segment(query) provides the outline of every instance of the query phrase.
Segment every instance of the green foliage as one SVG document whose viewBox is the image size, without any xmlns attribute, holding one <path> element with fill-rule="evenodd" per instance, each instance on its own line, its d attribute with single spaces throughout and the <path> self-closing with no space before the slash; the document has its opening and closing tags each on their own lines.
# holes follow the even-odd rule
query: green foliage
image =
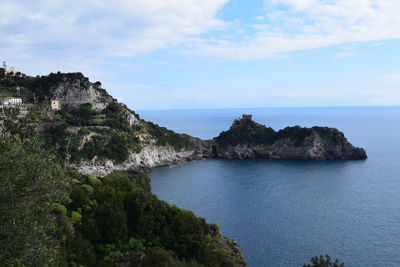
<svg viewBox="0 0 400 267">
<path fill-rule="evenodd" d="M 71 214 L 72 221 L 73 223 L 77 223 L 80 222 L 81 218 L 82 220 L 82 215 L 78 212 L 77 211 L 73 211 Z"/>
<path fill-rule="evenodd" d="M 316 256 L 311 258 L 311 263 L 313 264 L 304 264 L 303 267 L 344 267 L 344 263 L 340 263 L 338 259 L 336 259 L 333 263 L 329 255 L 323 256 L 321 255 L 320 257 Z"/>
<path fill-rule="evenodd" d="M 299 126 L 287 127 L 277 132 L 271 128 L 257 123 L 248 118 L 243 118 L 234 121 L 234 122 L 228 131 L 221 132 L 219 136 L 213 139 L 222 147 L 233 146 L 240 144 L 257 145 L 270 145 L 283 140 L 290 142 L 297 147 L 303 145 L 305 140 L 312 135 L 318 135 L 327 140 L 336 144 L 346 143 L 347 141 L 343 133 L 334 128 L 322 127 L 303 128 Z"/>
<path fill-rule="evenodd" d="M 37 127 L 38 125 L 38 118 L 32 113 L 27 116 L 20 118 L 18 116 L 19 112 L 18 108 L 9 107 L 4 109 L 5 116 L 0 115 L 0 121 L 2 121 L 2 132 L 11 135 L 20 139 L 24 139 L 36 137 L 38 133 Z"/>
<path fill-rule="evenodd" d="M 121 105 L 117 103 L 112 103 L 100 113 L 93 110 L 91 104 L 82 104 L 78 109 L 74 109 L 58 111 L 56 113 L 62 120 L 58 123 L 51 123 L 45 130 L 43 134 L 47 148 L 55 148 L 60 155 L 65 158 L 70 155 L 70 161 L 75 163 L 84 160 L 91 160 L 95 157 L 102 159 L 110 159 L 119 162 L 125 161 L 128 157 L 130 152 L 139 152 L 142 148 L 135 132 L 128 124 L 126 114 Z M 80 130 L 67 131 L 72 127 Z M 93 135 L 85 141 L 83 140 L 89 135 Z"/>
<path fill-rule="evenodd" d="M 71 156 L 71 162 L 79 162 L 82 160 L 91 160 L 96 156 L 101 159 L 111 159 L 117 162 L 124 162 L 128 157 L 130 152 L 136 152 L 140 151 L 141 147 L 136 137 L 131 134 L 123 132 L 117 132 L 109 130 L 103 130 L 97 135 L 92 136 L 89 141 L 86 142 L 81 149 L 79 148 L 83 137 L 91 132 L 90 130 L 80 130 L 77 134 L 69 136 L 69 148 L 66 148 Z M 94 134 L 95 133 L 100 131 L 93 130 Z"/>
<path fill-rule="evenodd" d="M 179 134 L 151 122 L 146 122 L 147 129 L 150 134 L 156 138 L 157 142 L 158 145 L 162 146 L 169 145 L 179 150 L 183 148 L 190 148 L 193 144 L 192 138 L 193 140 L 193 138 L 188 135 L 184 134 Z"/>
<path fill-rule="evenodd" d="M 91 195 L 94 191 L 93 187 L 87 184 L 83 184 L 82 187 L 86 192 L 86 193 L 90 195 L 90 193 Z"/>
<path fill-rule="evenodd" d="M 107 118 L 103 123 L 104 126 L 106 126 L 110 127 L 114 129 L 118 129 L 120 130 L 127 131 L 131 128 L 130 127 L 126 118 L 123 108 L 119 103 L 113 102 L 108 105 L 102 112 L 106 117 Z"/>
<path fill-rule="evenodd" d="M 285 139 L 289 139 L 293 142 L 295 146 L 300 146 L 305 140 L 308 136 L 312 135 L 313 131 L 313 130 L 309 128 L 304 128 L 299 126 L 295 126 L 293 127 L 287 127 L 279 131 L 278 131 L 276 139 L 280 140 Z"/>
<path fill-rule="evenodd" d="M 101 180 L 93 176 L 89 175 L 87 177 L 90 183 L 90 184 L 95 185 L 100 185 L 102 183 Z"/>
<path fill-rule="evenodd" d="M 66 215 L 67 215 L 67 209 L 64 205 L 60 204 L 58 204 L 56 208 L 56 210 L 58 210 L 61 214 Z"/>
<path fill-rule="evenodd" d="M 0 137 L 0 266 L 23 266 L 28 265 L 33 266 L 58 265 L 62 256 L 59 239 L 56 237 L 57 229 L 55 209 L 62 212 L 66 211 L 58 203 L 63 203 L 67 197 L 68 180 L 62 167 L 50 153 L 41 149 L 41 143 L 36 139 L 21 140 L 10 137 Z"/>
<path fill-rule="evenodd" d="M 218 144 L 224 147 L 232 145 L 243 144 L 249 144 L 253 145 L 262 144 L 271 144 L 275 141 L 275 137 L 276 133 L 273 129 L 256 123 L 250 119 L 242 119 L 240 120 L 235 120 L 231 127 L 228 131 L 221 132 L 219 136 L 215 138 Z"/>
<path fill-rule="evenodd" d="M 66 74 L 58 72 L 59 73 L 52 73 L 47 76 L 43 76 L 31 77 L 19 72 L 16 73 L 16 75 L 6 74 L 1 75 L 3 73 L 0 69 L 0 86 L 10 88 L 18 86 L 24 89 L 20 93 L 23 98 L 28 101 L 32 103 L 36 101 L 41 102 L 46 102 L 52 97 L 52 93 L 51 89 L 56 85 L 62 82 L 69 80 L 75 79 L 79 79 L 81 83 L 86 87 L 89 83 L 88 79 L 80 73 L 68 73 Z"/>
<path fill-rule="evenodd" d="M 68 206 L 70 210 L 83 210 L 81 222 L 76 225 L 75 236 L 69 238 L 68 247 L 69 262 L 89 266 L 97 265 L 102 266 L 128 265 L 135 266 L 239 266 L 244 263 L 240 257 L 230 256 L 226 248 L 219 243 L 221 237 L 217 226 L 206 224 L 204 219 L 198 218 L 191 212 L 183 210 L 159 200 L 152 194 L 148 177 L 143 174 L 132 174 L 117 172 L 104 177 L 101 183 L 93 185 L 94 192 L 90 193 L 82 189 L 82 185 L 75 184 L 71 192 L 72 203 Z M 94 200 L 96 204 L 94 209 L 83 209 L 84 206 L 89 204 Z M 81 176 L 81 182 L 84 186 L 89 180 L 88 176 Z M 84 251 L 81 246 L 82 242 L 87 244 Z"/>
</svg>

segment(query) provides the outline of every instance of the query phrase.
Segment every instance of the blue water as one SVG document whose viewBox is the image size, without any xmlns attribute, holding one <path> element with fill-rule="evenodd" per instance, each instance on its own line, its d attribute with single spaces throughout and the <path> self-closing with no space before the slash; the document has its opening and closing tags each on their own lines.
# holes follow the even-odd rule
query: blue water
<svg viewBox="0 0 400 267">
<path fill-rule="evenodd" d="M 217 222 L 224 234 L 238 241 L 250 266 L 300 266 L 314 255 L 327 254 L 340 259 L 348 266 L 400 266 L 400 107 L 387 107 L 383 108 L 324 108 L 201 110 L 185 111 L 139 111 L 142 117 L 179 132 L 183 132 L 203 138 L 210 138 L 227 129 L 233 120 L 245 112 L 253 114 L 256 121 L 277 129 L 294 125 L 308 126 L 319 125 L 336 127 L 343 131 L 352 143 L 365 148 L 369 157 L 366 161 L 304 161 L 282 160 L 204 160 L 156 169 L 150 173 L 153 191 L 159 198 L 189 210 L 211 222 Z"/>
</svg>

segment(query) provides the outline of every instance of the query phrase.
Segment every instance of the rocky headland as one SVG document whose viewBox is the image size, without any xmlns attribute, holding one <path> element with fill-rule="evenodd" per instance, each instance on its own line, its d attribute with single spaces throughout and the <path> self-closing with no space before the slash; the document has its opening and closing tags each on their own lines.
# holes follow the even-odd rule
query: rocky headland
<svg viewBox="0 0 400 267">
<path fill-rule="evenodd" d="M 322 160 L 345 159 L 367 159 L 367 154 L 363 148 L 354 147 L 338 129 L 325 127 L 320 127 L 304 128 L 299 126 L 287 127 L 278 131 L 257 123 L 252 120 L 252 116 L 244 114 L 241 119 L 235 120 L 229 130 L 221 133 L 220 135 L 212 140 L 212 153 L 214 157 L 223 158 L 258 158 L 281 159 L 306 160 Z"/>
<path fill-rule="evenodd" d="M 249 114 L 235 120 L 230 128 L 211 140 L 203 140 L 184 134 L 178 134 L 165 128 L 144 120 L 137 114 L 111 96 L 101 86 L 100 82 L 93 83 L 80 73 L 53 73 L 47 76 L 29 77 L 6 77 L 9 84 L 18 84 L 18 92 L 25 103 L 34 107 L 32 112 L 43 113 L 43 107 L 48 110 L 45 122 L 39 125 L 49 148 L 56 148 L 65 158 L 67 163 L 84 173 L 96 175 L 105 175 L 114 171 L 129 170 L 148 170 L 154 167 L 207 158 L 256 158 L 306 160 L 367 159 L 366 150 L 353 146 L 339 130 L 326 127 L 305 128 L 298 126 L 284 128 L 278 131 L 255 122 Z M 45 105 L 50 100 L 59 102 L 59 110 L 51 110 Z"/>
<path fill-rule="evenodd" d="M 178 149 L 168 144 L 161 146 L 154 144 L 146 146 L 139 152 L 130 153 L 126 161 L 119 163 L 108 160 L 96 160 L 81 162 L 75 166 L 83 173 L 102 175 L 118 170 L 148 170 L 160 166 L 171 165 L 194 160 L 215 158 L 238 159 L 253 159 L 257 158 L 272 159 L 311 160 L 335 160 L 366 159 L 367 155 L 364 149 L 353 146 L 346 138 L 342 132 L 335 128 L 321 127 L 304 128 L 299 126 L 287 127 L 281 130 L 277 131 L 253 121 L 252 116 L 243 114 L 242 118 L 235 120 L 229 130 L 221 132 L 219 136 L 209 140 L 203 140 L 191 137 L 188 140 L 189 145 Z"/>
</svg>

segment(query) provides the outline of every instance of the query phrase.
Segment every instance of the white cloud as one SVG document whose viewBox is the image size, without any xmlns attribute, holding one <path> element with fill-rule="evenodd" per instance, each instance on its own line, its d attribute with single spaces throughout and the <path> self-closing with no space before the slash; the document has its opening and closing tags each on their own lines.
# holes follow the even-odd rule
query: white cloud
<svg viewBox="0 0 400 267">
<path fill-rule="evenodd" d="M 388 84 L 395 84 L 399 85 L 399 91 L 400 89 L 400 73 L 391 73 L 389 74 L 385 74 L 378 77 L 378 80 L 381 82 Z"/>
<path fill-rule="evenodd" d="M 354 51 L 354 47 L 350 45 L 345 45 L 341 47 L 341 52 L 336 53 L 334 57 L 337 58 L 346 58 L 355 56 Z"/>
<path fill-rule="evenodd" d="M 198 44 L 196 53 L 225 58 L 240 59 L 259 59 L 275 57 L 279 54 L 294 51 L 326 47 L 353 42 L 375 42 L 383 40 L 400 38 L 400 1 L 396 0 L 337 0 L 333 1 L 311 0 L 264 0 L 267 11 L 265 15 L 269 20 L 264 24 L 268 28 L 264 28 L 259 23 L 254 27 L 260 31 L 255 34 L 246 38 L 238 37 L 236 41 L 216 40 L 204 40 Z M 277 5 L 281 6 L 278 10 Z"/>
<path fill-rule="evenodd" d="M 334 57 L 337 58 L 342 58 L 353 57 L 354 55 L 354 53 L 350 52 L 339 52 L 337 53 L 336 53 Z"/>
<path fill-rule="evenodd" d="M 309 8 L 316 4 L 316 0 L 271 0 L 269 1 L 265 1 L 267 5 L 270 4 L 282 4 L 291 6 L 295 9 L 297 10 L 301 10 Z"/>
<path fill-rule="evenodd" d="M 234 59 L 259 59 L 283 57 L 287 52 L 325 47 L 353 42 L 375 42 L 370 46 L 380 45 L 382 40 L 400 38 L 400 0 L 264 0 L 266 13 L 253 18 L 257 20 L 257 24 L 242 24 L 236 21 L 222 21 L 215 18 L 217 11 L 230 0 L 152 0 L 60 0 L 56 1 L 40 0 L 35 1 L 27 0 L 1 0 L 0 5 L 0 59 L 7 59 L 14 65 L 26 71 L 41 73 L 53 70 L 79 70 L 93 73 L 97 71 L 93 66 L 101 66 L 112 57 L 127 57 L 150 52 L 156 49 L 173 47 L 182 43 L 187 53 Z M 205 38 L 201 35 L 213 29 L 222 29 L 220 36 L 213 35 L 209 38 Z M 336 57 L 350 56 L 351 52 L 344 51 L 337 53 Z"/>
<path fill-rule="evenodd" d="M 384 45 L 384 42 L 374 42 L 376 43 L 372 43 L 367 46 L 369 47 L 376 47 Z"/>
<path fill-rule="evenodd" d="M 74 64 L 90 66 L 110 57 L 127 57 L 178 44 L 192 37 L 203 33 L 210 29 L 223 27 L 224 23 L 214 18 L 216 13 L 228 0 L 172 0 L 168 1 L 162 0 L 61 0 L 57 1 L 39 0 L 34 1 L 28 0 L 13 1 L 9 0 L 1 0 L 0 5 L 0 57 L 9 59 L 9 61 L 25 63 L 31 61 L 36 63 L 38 69 L 42 68 L 40 64 L 46 62 L 52 69 L 57 64 L 74 68 Z"/>
</svg>

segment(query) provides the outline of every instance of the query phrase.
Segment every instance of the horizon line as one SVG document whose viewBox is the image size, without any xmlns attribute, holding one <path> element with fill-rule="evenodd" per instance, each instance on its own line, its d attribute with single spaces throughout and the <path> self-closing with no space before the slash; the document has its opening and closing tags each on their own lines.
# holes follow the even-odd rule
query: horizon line
<svg viewBox="0 0 400 267">
<path fill-rule="evenodd" d="M 303 108 L 307 109 L 320 108 L 381 108 L 400 107 L 400 103 L 396 105 L 352 105 L 354 106 L 347 105 L 339 106 L 341 105 L 335 106 L 292 106 L 270 107 L 237 107 L 215 108 L 210 107 L 206 108 L 168 108 L 162 109 L 164 108 L 156 109 L 136 109 L 130 108 L 134 111 L 184 111 L 205 110 L 230 110 L 251 109 L 298 109 Z"/>
</svg>

